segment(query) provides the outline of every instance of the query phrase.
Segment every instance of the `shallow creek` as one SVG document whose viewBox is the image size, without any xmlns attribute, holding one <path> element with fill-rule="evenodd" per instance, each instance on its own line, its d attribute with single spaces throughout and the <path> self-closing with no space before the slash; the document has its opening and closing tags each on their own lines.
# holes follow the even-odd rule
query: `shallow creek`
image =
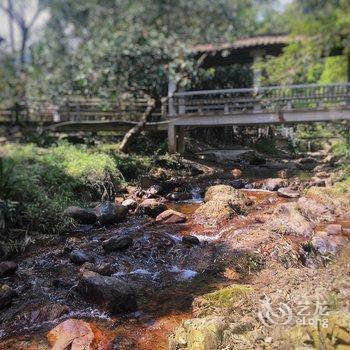
<svg viewBox="0 0 350 350">
<path fill-rule="evenodd" d="M 240 232 L 260 224 L 258 218 L 262 212 L 271 212 L 276 204 L 287 200 L 277 196 L 275 192 L 256 190 L 243 190 L 255 202 L 248 216 L 239 216 L 222 228 L 208 228 L 193 221 L 192 215 L 202 202 L 198 192 L 194 191 L 193 199 L 186 202 L 168 202 L 168 207 L 188 215 L 188 220 L 185 224 L 161 225 L 146 217 L 130 217 L 124 222 L 105 229 L 93 230 L 87 233 L 70 235 L 65 241 L 30 250 L 18 259 L 19 267 L 17 275 L 6 279 L 8 283 L 16 286 L 19 294 L 10 308 L 4 310 L 0 317 L 0 349 L 49 349 L 45 334 L 61 321 L 72 317 L 86 320 L 98 328 L 107 342 L 115 339 L 116 349 L 161 350 L 168 348 L 168 336 L 172 330 L 184 320 L 191 318 L 191 303 L 195 297 L 232 283 L 249 283 L 246 277 L 237 275 L 229 276 L 221 258 L 225 243 Z M 97 262 L 110 264 L 114 270 L 112 275 L 122 279 L 137 289 L 138 311 L 131 313 L 112 316 L 85 302 L 74 293 L 74 286 L 77 282 L 80 268 L 69 261 L 65 246 L 78 248 L 92 255 Z M 134 243 L 126 252 L 104 254 L 100 241 L 115 235 L 133 237 Z M 182 235 L 194 235 L 200 239 L 200 245 L 187 246 L 181 242 Z M 67 309 L 57 318 L 46 321 L 47 317 L 57 304 L 64 305 Z M 68 281 L 67 286 L 54 286 L 59 279 Z"/>
</svg>

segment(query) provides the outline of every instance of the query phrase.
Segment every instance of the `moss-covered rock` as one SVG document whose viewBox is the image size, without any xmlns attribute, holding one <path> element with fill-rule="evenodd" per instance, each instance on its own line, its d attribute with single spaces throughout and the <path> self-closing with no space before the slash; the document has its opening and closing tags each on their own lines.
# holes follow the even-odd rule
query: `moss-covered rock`
<svg viewBox="0 0 350 350">
<path fill-rule="evenodd" d="M 346 312 L 338 312 L 336 313 L 331 313 L 328 318 L 323 318 L 318 325 L 312 326 L 295 326 L 291 329 L 285 332 L 285 345 L 292 349 L 310 349 L 341 350 L 350 349 L 350 313 Z"/>
<path fill-rule="evenodd" d="M 228 321 L 223 317 L 208 317 L 206 318 L 196 318 L 185 321 L 175 332 L 169 339 L 169 349 L 172 350 L 182 349 L 191 350 L 213 350 L 220 349 L 224 330 L 228 327 Z"/>
<path fill-rule="evenodd" d="M 229 219 L 235 215 L 245 214 L 249 205 L 251 204 L 251 200 L 244 195 L 241 191 L 237 190 L 230 186 L 224 185 L 217 185 L 211 187 L 206 191 L 204 199 L 205 203 L 198 208 L 195 213 L 197 220 L 205 222 L 207 224 L 214 224 Z"/>
</svg>

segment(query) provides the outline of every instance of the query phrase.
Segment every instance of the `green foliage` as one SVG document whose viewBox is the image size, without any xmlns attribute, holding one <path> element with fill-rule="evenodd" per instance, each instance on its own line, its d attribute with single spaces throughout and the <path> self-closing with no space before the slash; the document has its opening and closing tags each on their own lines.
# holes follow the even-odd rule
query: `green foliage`
<svg viewBox="0 0 350 350">
<path fill-rule="evenodd" d="M 234 284 L 227 287 L 225 287 L 217 291 L 203 295 L 205 296 L 202 297 L 212 305 L 218 307 L 227 307 L 229 306 L 241 298 L 246 296 L 252 292 L 252 288 L 248 286 Z"/>
<path fill-rule="evenodd" d="M 254 144 L 254 148 L 260 152 L 267 154 L 271 154 L 271 155 L 279 153 L 278 152 L 278 150 L 277 150 L 274 138 L 266 137 L 262 138 L 261 138 Z"/>
<path fill-rule="evenodd" d="M 347 82 L 347 72 L 348 66 L 347 57 L 344 55 L 340 56 L 328 57 L 325 60 L 324 68 L 321 76 L 319 82 L 322 83 L 327 84 L 341 82 Z"/>
<path fill-rule="evenodd" d="M 294 37 L 299 39 L 299 42 L 293 42 L 288 45 L 281 56 L 273 58 L 259 64 L 261 68 L 265 70 L 264 84 L 281 84 L 304 83 L 308 82 L 313 83 L 320 82 L 324 83 L 333 82 L 341 82 L 345 80 L 347 75 L 345 62 L 345 57 L 350 54 L 350 4 L 348 0 L 339 0 L 331 1 L 317 0 L 313 1 L 295 0 L 290 5 L 283 15 L 281 16 L 288 24 Z M 344 55 L 344 58 L 327 58 L 331 55 Z"/>
<path fill-rule="evenodd" d="M 67 206 L 80 203 L 87 200 L 94 200 L 112 196 L 116 186 L 121 182 L 121 177 L 113 160 L 107 154 L 91 152 L 85 148 L 64 144 L 46 149 L 37 147 L 32 144 L 24 145 L 8 145 L 2 148 L 4 155 L 2 161 L 3 175 L 1 186 L 1 195 L 2 199 L 19 202 L 20 208 L 22 225 L 30 230 L 51 233 L 60 233 L 65 231 L 68 222 L 62 218 L 61 213 Z"/>
</svg>

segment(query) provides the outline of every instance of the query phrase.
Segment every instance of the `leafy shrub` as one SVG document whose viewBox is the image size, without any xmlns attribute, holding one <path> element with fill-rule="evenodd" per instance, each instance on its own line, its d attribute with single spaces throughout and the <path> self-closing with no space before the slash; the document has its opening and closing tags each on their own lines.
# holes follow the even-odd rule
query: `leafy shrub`
<svg viewBox="0 0 350 350">
<path fill-rule="evenodd" d="M 121 177 L 112 158 L 103 153 L 92 152 L 84 147 L 78 147 L 66 144 L 62 144 L 47 149 L 39 148 L 32 144 L 24 145 L 11 144 L 2 148 L 3 157 L 2 162 L 1 199 L 19 202 L 22 225 L 28 229 L 46 233 L 60 233 L 64 231 L 69 223 L 66 219 L 62 218 L 62 211 L 69 205 L 78 205 L 87 200 L 94 200 L 113 197 L 116 187 L 121 181 Z"/>
</svg>

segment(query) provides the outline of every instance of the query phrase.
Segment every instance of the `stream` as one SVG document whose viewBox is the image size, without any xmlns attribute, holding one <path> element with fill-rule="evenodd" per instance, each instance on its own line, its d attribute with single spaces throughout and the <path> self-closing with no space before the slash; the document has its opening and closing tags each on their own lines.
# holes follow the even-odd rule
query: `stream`
<svg viewBox="0 0 350 350">
<path fill-rule="evenodd" d="M 276 192 L 251 189 L 242 190 L 254 202 L 248 215 L 235 217 L 229 224 L 222 227 L 207 227 L 196 222 L 193 218 L 193 213 L 202 203 L 201 192 L 203 188 L 194 186 L 192 190 L 192 199 L 180 202 L 166 202 L 167 206 L 186 215 L 188 219 L 186 223 L 169 225 L 157 223 L 151 218 L 130 215 L 126 220 L 106 228 L 93 229 L 87 232 L 77 232 L 41 247 L 31 247 L 18 259 L 19 267 L 16 275 L 4 279 L 5 282 L 16 287 L 18 294 L 11 307 L 2 311 L 0 318 L 0 349 L 47 349 L 46 333 L 59 323 L 68 318 L 84 319 L 99 329 L 108 342 L 114 342 L 112 349 L 163 350 L 168 349 L 168 336 L 183 321 L 192 317 L 191 305 L 195 297 L 218 289 L 233 283 L 249 283 L 249 274 L 237 274 L 228 261 L 245 250 L 247 246 L 231 245 L 244 233 L 261 225 L 261 216 L 265 213 L 271 214 L 277 204 L 294 200 L 279 197 Z M 75 287 L 84 267 L 73 264 L 69 259 L 69 253 L 73 247 L 88 253 L 96 264 L 109 271 L 105 274 L 120 278 L 136 290 L 138 307 L 136 311 L 119 314 L 112 314 L 85 301 L 75 293 Z M 113 236 L 127 236 L 133 238 L 133 244 L 127 251 L 107 253 L 103 251 L 101 242 Z M 182 237 L 189 235 L 199 238 L 199 244 L 191 245 L 182 243 Z M 246 242 L 250 249 L 255 250 L 254 236 Z M 298 238 L 291 243 L 299 245 L 305 240 Z"/>
</svg>

